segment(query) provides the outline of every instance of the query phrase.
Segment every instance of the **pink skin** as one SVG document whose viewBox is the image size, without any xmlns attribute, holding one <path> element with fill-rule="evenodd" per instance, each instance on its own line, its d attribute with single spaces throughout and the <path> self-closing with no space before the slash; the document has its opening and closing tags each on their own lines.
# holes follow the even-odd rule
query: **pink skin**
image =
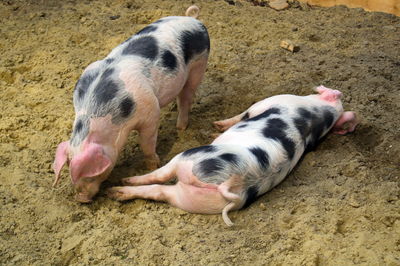
<svg viewBox="0 0 400 266">
<path fill-rule="evenodd" d="M 351 112 L 347 111 L 349 112 L 344 112 L 339 118 L 335 124 L 332 129 L 332 132 L 336 134 L 343 135 L 354 131 L 359 122 L 358 118 L 354 112 Z M 316 90 L 320 95 L 319 97 L 324 100 L 328 102 L 336 103 L 342 96 L 341 92 L 337 90 L 333 90 L 325 87 L 321 85 L 321 86 L 317 87 Z"/>
<path fill-rule="evenodd" d="M 129 133 L 133 130 L 139 131 L 140 146 L 143 152 L 148 169 L 155 169 L 159 167 L 160 161 L 156 151 L 156 147 L 160 109 L 177 97 L 178 109 L 177 129 L 183 129 L 187 128 L 190 108 L 195 91 L 203 78 L 207 62 L 207 55 L 201 57 L 196 61 L 192 62 L 189 68 L 187 80 L 185 82 L 184 71 L 173 80 L 168 77 L 160 75 L 159 83 L 169 85 L 163 87 L 163 90 L 157 91 L 143 85 L 143 80 L 132 74 L 139 69 L 135 66 L 124 67 L 120 74 L 120 79 L 124 81 L 126 89 L 131 92 L 137 104 L 134 117 L 120 126 L 112 124 L 110 115 L 91 119 L 90 126 L 90 132 L 84 142 L 78 147 L 71 148 L 68 141 L 61 143 L 57 149 L 55 161 L 53 166 L 56 176 L 53 186 L 57 185 L 60 178 L 60 172 L 64 164 L 68 163 L 74 187 L 77 192 L 76 200 L 83 203 L 91 202 L 93 197 L 98 191 L 101 183 L 106 180 L 114 166 L 120 152 L 127 140 Z M 93 68 L 92 64 L 88 68 Z M 96 149 L 90 147 L 97 147 Z"/>
<path fill-rule="evenodd" d="M 189 212 L 198 213 L 214 214 L 219 213 L 228 203 L 220 192 L 217 185 L 203 183 L 196 178 L 192 172 L 192 162 L 184 161 L 171 160 L 168 164 L 161 168 L 146 175 L 127 178 L 123 179 L 123 183 L 131 186 L 115 187 L 108 189 L 107 193 L 109 197 L 120 201 L 138 198 L 143 198 L 167 202 L 174 206 Z M 176 175 L 179 181 L 174 185 L 157 185 L 160 183 L 164 183 L 175 177 Z"/>
<path fill-rule="evenodd" d="M 104 123 L 109 125 L 103 131 L 105 134 L 111 137 L 116 133 L 116 128 L 111 125 L 111 118 L 109 115 L 108 117 L 92 119 L 91 122 L 90 132 L 88 136 L 81 145 L 80 147 L 71 147 L 68 142 L 61 143 L 57 149 L 55 161 L 53 167 L 56 174 L 56 178 L 53 186 L 57 185 L 60 178 L 61 170 L 64 164 L 68 162 L 72 184 L 77 192 L 76 197 L 77 201 L 85 203 L 91 202 L 92 197 L 98 192 L 100 184 L 106 179 L 116 161 L 116 154 L 114 150 L 113 144 L 106 144 L 100 145 L 101 142 L 106 143 L 100 134 L 97 133 Z"/>
<path fill-rule="evenodd" d="M 234 125 L 239 122 L 240 122 L 244 114 L 240 114 L 231 118 L 223 120 L 213 122 L 214 127 L 218 130 L 218 131 L 223 132 L 227 130 Z"/>
<path fill-rule="evenodd" d="M 234 175 L 219 185 L 203 183 L 192 172 L 193 165 L 192 161 L 183 160 L 177 155 L 165 166 L 146 175 L 123 178 L 122 183 L 126 186 L 113 187 L 107 190 L 107 194 L 111 198 L 121 201 L 138 198 L 150 199 L 154 200 L 167 202 L 174 206 L 193 213 L 214 214 L 222 212 L 223 218 L 226 224 L 230 226 L 233 225 L 227 214 L 231 210 L 239 209 L 244 199 L 240 197 L 244 187 L 243 177 Z M 354 112 L 344 112 L 335 124 L 332 131 L 339 134 L 344 134 L 348 132 L 352 132 L 357 124 L 357 120 Z M 326 101 L 342 112 L 340 100 L 342 95 L 339 91 L 329 89 L 322 86 L 317 88 L 318 94 L 307 99 L 313 100 L 316 96 L 321 100 Z M 246 113 L 244 112 L 231 118 L 214 122 L 215 127 L 221 131 L 225 131 L 239 122 Z M 270 102 L 266 101 L 262 103 L 258 102 L 247 110 L 251 117 L 267 109 Z M 174 185 L 159 185 L 173 179 L 176 175 L 178 182 Z M 345 124 L 350 124 L 350 128 L 344 129 Z M 259 108 L 264 104 L 264 109 Z M 215 140 L 213 144 L 219 141 Z"/>
<path fill-rule="evenodd" d="M 337 90 L 333 90 L 325 87 L 321 85 L 321 86 L 316 87 L 315 90 L 320 94 L 319 98 L 323 100 L 329 102 L 336 103 L 337 101 L 337 100 L 341 99 L 342 94 L 341 92 Z"/>
<path fill-rule="evenodd" d="M 345 135 L 346 134 L 354 131 L 359 122 L 358 118 L 354 112 L 344 112 L 340 117 L 333 127 L 332 130 L 333 133 L 341 135 Z"/>
</svg>

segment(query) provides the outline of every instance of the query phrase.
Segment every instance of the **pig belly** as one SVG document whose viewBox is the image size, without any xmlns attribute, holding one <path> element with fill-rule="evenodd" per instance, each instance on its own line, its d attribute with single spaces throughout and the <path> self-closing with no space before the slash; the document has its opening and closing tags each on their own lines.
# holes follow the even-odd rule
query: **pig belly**
<svg viewBox="0 0 400 266">
<path fill-rule="evenodd" d="M 179 182 L 175 185 L 176 187 L 176 193 L 171 201 L 172 205 L 179 208 L 191 213 L 210 214 L 216 214 L 221 213 L 224 207 L 229 203 L 220 193 L 217 189 L 217 187 L 213 188 L 199 187 L 183 183 L 184 182 Z"/>
</svg>

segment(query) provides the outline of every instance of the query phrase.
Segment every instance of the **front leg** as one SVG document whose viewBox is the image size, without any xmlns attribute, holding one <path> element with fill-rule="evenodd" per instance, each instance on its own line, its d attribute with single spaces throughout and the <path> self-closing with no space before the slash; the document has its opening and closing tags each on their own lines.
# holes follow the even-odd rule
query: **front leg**
<svg viewBox="0 0 400 266">
<path fill-rule="evenodd" d="M 157 169 L 160 165 L 160 160 L 156 152 L 156 146 L 158 133 L 159 113 L 159 108 L 157 111 L 147 118 L 145 123 L 139 128 L 139 134 L 140 146 L 144 154 L 146 165 L 149 170 L 153 170 Z"/>
</svg>

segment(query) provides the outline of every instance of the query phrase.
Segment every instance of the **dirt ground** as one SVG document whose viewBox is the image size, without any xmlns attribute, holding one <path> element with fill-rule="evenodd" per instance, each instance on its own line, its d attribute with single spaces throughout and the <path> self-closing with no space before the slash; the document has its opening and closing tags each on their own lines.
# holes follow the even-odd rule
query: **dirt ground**
<svg viewBox="0 0 400 266">
<path fill-rule="evenodd" d="M 37 1 L 0 1 L 0 98 L 0 264 L 5 265 L 205 265 L 400 265 L 400 17 L 382 13 L 369 13 L 360 9 L 311 7 L 294 3 L 289 9 L 280 12 L 244 1 L 165 1 L 161 0 Z M 175 127 L 177 113 L 175 103 L 163 110 L 157 150 L 164 164 L 182 150 L 211 142 L 213 130 L 211 122 L 237 114 L 259 100 L 272 95 L 286 93 L 306 95 L 315 86 L 320 84 L 343 91 L 345 109 L 355 111 L 363 118 L 355 133 L 345 136 L 329 135 L 314 152 L 308 153 L 300 164 L 281 185 L 266 194 L 248 208 L 229 214 L 236 226 L 229 228 L 224 224 L 220 215 L 204 215 L 190 214 L 163 203 L 141 200 L 121 203 L 105 198 L 104 189 L 119 183 L 120 178 L 146 172 L 135 134 L 131 136 L 110 178 L 92 204 L 82 205 L 73 200 L 74 193 L 66 168 L 59 187 L 51 188 L 54 176 L 51 166 L 57 144 L 70 138 L 74 114 L 72 102 L 73 88 L 84 68 L 90 63 L 106 56 L 114 47 L 147 24 L 163 16 L 181 15 L 192 2 L 201 7 L 200 18 L 208 28 L 211 39 L 211 54 L 205 79 L 198 90 L 191 114 L 190 127 L 184 132 L 178 132 Z M 288 39 L 299 45 L 300 51 L 292 53 L 279 47 L 280 40 Z"/>
</svg>

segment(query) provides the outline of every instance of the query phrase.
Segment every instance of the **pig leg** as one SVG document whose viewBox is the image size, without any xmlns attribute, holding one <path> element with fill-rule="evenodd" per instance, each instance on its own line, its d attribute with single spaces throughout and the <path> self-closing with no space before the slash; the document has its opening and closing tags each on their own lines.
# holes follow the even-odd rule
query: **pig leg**
<svg viewBox="0 0 400 266">
<path fill-rule="evenodd" d="M 140 186 L 134 186 L 112 187 L 107 190 L 107 196 L 113 199 L 120 201 L 128 200 L 138 198 L 148 199 L 167 202 L 174 206 L 186 211 L 193 213 L 212 214 L 222 213 L 221 212 L 228 202 L 224 199 L 217 189 L 199 187 L 192 185 L 186 184 L 182 182 L 179 182 L 174 185 L 162 185 L 156 184 Z"/>
<path fill-rule="evenodd" d="M 175 177 L 175 172 L 176 174 L 175 168 L 176 164 L 174 159 L 172 159 L 169 163 L 162 167 L 148 174 L 140 176 L 135 176 L 122 179 L 122 183 L 125 185 L 134 185 L 132 186 L 144 185 L 162 183 L 164 183 L 170 180 Z"/>
<path fill-rule="evenodd" d="M 245 114 L 246 113 L 242 113 L 231 118 L 223 120 L 213 122 L 214 127 L 219 131 L 222 132 L 226 131 L 228 129 L 237 123 L 241 121 Z"/>
<path fill-rule="evenodd" d="M 119 201 L 123 201 L 137 198 L 150 199 L 157 201 L 168 201 L 168 199 L 174 192 L 174 185 L 169 186 L 165 185 L 151 184 L 153 185 L 133 186 L 120 186 L 112 187 L 107 190 L 107 195 L 108 197 Z"/>
<path fill-rule="evenodd" d="M 189 73 L 188 78 L 184 86 L 177 99 L 178 117 L 176 127 L 181 130 L 186 129 L 188 124 L 188 119 L 190 108 L 192 104 L 193 97 L 197 88 L 201 82 L 203 78 L 207 64 L 207 57 L 206 57 L 194 63 Z"/>
<path fill-rule="evenodd" d="M 155 111 L 151 117 L 147 117 L 147 119 L 142 126 L 138 130 L 139 132 L 140 146 L 144 154 L 146 165 L 148 169 L 152 170 L 158 168 L 160 164 L 160 160 L 156 152 L 156 146 L 158 130 L 159 110 Z"/>
<path fill-rule="evenodd" d="M 333 127 L 332 132 L 336 134 L 342 135 L 346 134 L 355 130 L 355 128 L 359 122 L 355 113 L 353 112 L 344 112 L 339 118 Z"/>
</svg>

